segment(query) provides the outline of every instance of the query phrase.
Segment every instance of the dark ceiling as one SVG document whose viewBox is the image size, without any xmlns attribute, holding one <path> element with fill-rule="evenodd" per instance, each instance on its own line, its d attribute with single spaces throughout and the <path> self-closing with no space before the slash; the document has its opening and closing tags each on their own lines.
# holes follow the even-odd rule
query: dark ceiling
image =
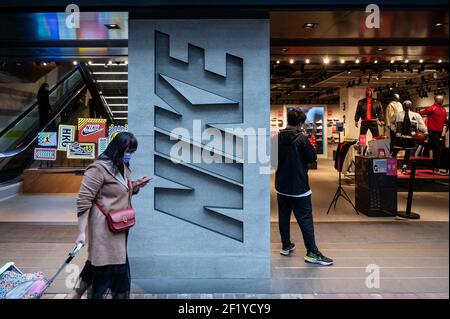
<svg viewBox="0 0 450 319">
<path fill-rule="evenodd" d="M 362 11 L 274 12 L 270 15 L 271 51 L 271 80 L 272 102 L 284 103 L 327 102 L 336 101 L 338 88 L 354 85 L 365 85 L 369 82 L 389 92 L 392 85 L 394 90 L 404 91 L 407 86 L 415 90 L 422 88 L 422 75 L 433 81 L 431 89 L 437 89 L 438 83 L 442 87 L 448 77 L 448 49 L 449 21 L 448 10 L 394 10 L 396 11 L 381 10 L 381 29 L 368 29 L 365 25 L 366 13 Z M 0 16 L 0 30 L 9 30 L 0 33 L 0 61 L 64 61 L 76 59 L 81 60 L 107 61 L 111 59 L 124 61 L 128 54 L 128 20 L 129 16 L 127 12 L 81 12 L 80 29 L 68 29 L 65 24 L 66 15 L 62 13 L 18 13 L 2 12 Z M 119 29 L 107 29 L 104 24 L 117 24 Z M 306 23 L 313 23 L 315 28 L 304 28 Z M 329 64 L 322 63 L 324 58 L 329 58 Z M 411 85 L 411 80 L 416 83 L 417 88 Z M 308 58 L 310 63 L 306 64 Z"/>
<path fill-rule="evenodd" d="M 271 14 L 271 91 L 272 103 L 337 103 L 339 99 L 339 88 L 372 85 L 384 96 L 388 96 L 393 92 L 398 92 L 406 97 L 439 90 L 448 91 L 448 50 L 449 20 L 448 11 L 381 11 L 380 29 L 368 29 L 365 25 L 366 13 L 351 11 L 329 12 L 279 12 Z M 314 27 L 306 27 L 310 23 Z"/>
</svg>

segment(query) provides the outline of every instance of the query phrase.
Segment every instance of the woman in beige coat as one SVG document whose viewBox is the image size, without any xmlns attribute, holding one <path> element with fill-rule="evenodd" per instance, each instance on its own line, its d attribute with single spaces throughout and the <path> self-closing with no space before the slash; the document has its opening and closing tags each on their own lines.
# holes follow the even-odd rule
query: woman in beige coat
<svg viewBox="0 0 450 319">
<path fill-rule="evenodd" d="M 99 210 L 98 205 L 105 212 L 119 210 L 131 207 L 131 194 L 137 194 L 140 188 L 148 184 L 149 179 L 142 177 L 136 181 L 131 181 L 131 173 L 129 167 L 129 163 L 132 154 L 137 148 L 137 141 L 133 134 L 126 132 L 121 132 L 113 139 L 103 154 L 86 169 L 77 200 L 77 207 L 79 230 L 79 234 L 76 242 L 86 242 L 86 229 L 88 229 L 88 259 L 80 275 L 78 286 L 75 290 L 76 294 L 74 298 L 79 298 L 88 289 L 88 298 L 97 299 L 105 297 L 109 290 L 113 298 L 120 299 L 129 297 L 130 287 L 130 273 L 127 255 L 127 245 L 128 231 L 118 233 L 114 233 L 109 230 L 105 215 Z"/>
</svg>

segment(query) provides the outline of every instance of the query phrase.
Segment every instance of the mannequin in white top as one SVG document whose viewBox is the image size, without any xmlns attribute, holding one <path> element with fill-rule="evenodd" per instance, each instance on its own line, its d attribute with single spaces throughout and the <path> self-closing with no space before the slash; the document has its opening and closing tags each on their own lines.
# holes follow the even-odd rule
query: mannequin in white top
<svg viewBox="0 0 450 319">
<path fill-rule="evenodd" d="M 390 123 L 391 131 L 395 133 L 392 137 L 394 147 L 392 156 L 396 157 L 399 151 L 403 149 L 405 153 L 402 170 L 402 174 L 406 174 L 409 160 L 411 152 L 415 149 L 416 145 L 414 138 L 415 132 L 421 132 L 425 134 L 429 134 L 427 128 L 421 115 L 415 112 L 411 111 L 412 106 L 412 102 L 408 100 L 403 102 L 403 111 L 395 114 Z"/>
<path fill-rule="evenodd" d="M 390 124 L 391 122 L 394 118 L 396 114 L 403 111 L 403 107 L 401 102 L 400 101 L 400 95 L 396 93 L 392 95 L 392 100 L 388 105 L 385 112 L 386 120 L 386 124 L 388 128 L 385 133 L 390 139 L 390 145 L 391 153 L 393 152 L 394 144 L 394 131 L 391 130 Z"/>
</svg>

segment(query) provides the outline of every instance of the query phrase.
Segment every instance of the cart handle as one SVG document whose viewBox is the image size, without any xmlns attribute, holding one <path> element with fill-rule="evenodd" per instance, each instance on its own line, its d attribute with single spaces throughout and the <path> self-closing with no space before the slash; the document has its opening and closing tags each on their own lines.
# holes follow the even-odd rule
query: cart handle
<svg viewBox="0 0 450 319">
<path fill-rule="evenodd" d="M 67 265 L 68 265 L 81 249 L 84 245 L 84 243 L 80 242 L 79 241 L 71 253 L 70 252 L 66 260 L 60 267 L 56 273 L 48 280 L 44 289 L 42 290 L 44 291 L 52 284 L 55 279 L 61 272 L 65 267 Z"/>
<path fill-rule="evenodd" d="M 74 257 L 75 257 L 84 245 L 84 243 L 80 242 L 79 241 L 73 251 L 69 254 L 69 256 Z"/>
</svg>

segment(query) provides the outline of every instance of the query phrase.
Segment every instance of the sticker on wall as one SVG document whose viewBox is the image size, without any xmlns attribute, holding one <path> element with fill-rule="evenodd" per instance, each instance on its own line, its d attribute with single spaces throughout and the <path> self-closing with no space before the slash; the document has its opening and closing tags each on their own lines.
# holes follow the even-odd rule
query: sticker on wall
<svg viewBox="0 0 450 319">
<path fill-rule="evenodd" d="M 75 135 L 76 127 L 71 125 L 59 125 L 58 130 L 58 137 L 57 150 L 62 151 L 66 151 L 67 144 L 75 141 Z"/>
<path fill-rule="evenodd" d="M 387 176 L 397 176 L 397 159 L 395 158 L 388 158 L 387 161 Z"/>
<path fill-rule="evenodd" d="M 55 148 L 35 148 L 34 151 L 34 158 L 35 160 L 48 161 L 55 161 L 56 159 L 57 149 Z"/>
<path fill-rule="evenodd" d="M 123 132 L 128 132 L 128 126 L 127 124 L 123 126 L 119 125 L 111 125 L 109 128 L 108 134 L 109 138 L 109 142 L 111 142 L 115 137 L 118 133 Z"/>
<path fill-rule="evenodd" d="M 41 146 L 46 147 L 57 146 L 57 133 L 55 132 L 39 132 L 38 135 L 38 145 Z"/>
<path fill-rule="evenodd" d="M 95 143 L 99 140 L 97 138 L 106 137 L 106 119 L 84 118 L 78 118 L 78 142 L 90 142 Z"/>
<path fill-rule="evenodd" d="M 373 172 L 376 173 L 387 173 L 387 163 L 386 159 L 374 159 L 373 162 Z"/>
<path fill-rule="evenodd" d="M 98 156 L 102 154 L 106 149 L 108 145 L 108 138 L 104 137 L 105 138 L 99 138 L 98 141 L 98 145 L 97 143 L 98 149 Z"/>
<path fill-rule="evenodd" d="M 367 141 L 366 136 L 367 135 L 359 135 L 359 146 L 366 146 Z"/>
<path fill-rule="evenodd" d="M 67 158 L 70 159 L 95 159 L 95 143 L 80 143 L 77 142 L 73 143 L 68 143 L 67 148 Z"/>
</svg>

